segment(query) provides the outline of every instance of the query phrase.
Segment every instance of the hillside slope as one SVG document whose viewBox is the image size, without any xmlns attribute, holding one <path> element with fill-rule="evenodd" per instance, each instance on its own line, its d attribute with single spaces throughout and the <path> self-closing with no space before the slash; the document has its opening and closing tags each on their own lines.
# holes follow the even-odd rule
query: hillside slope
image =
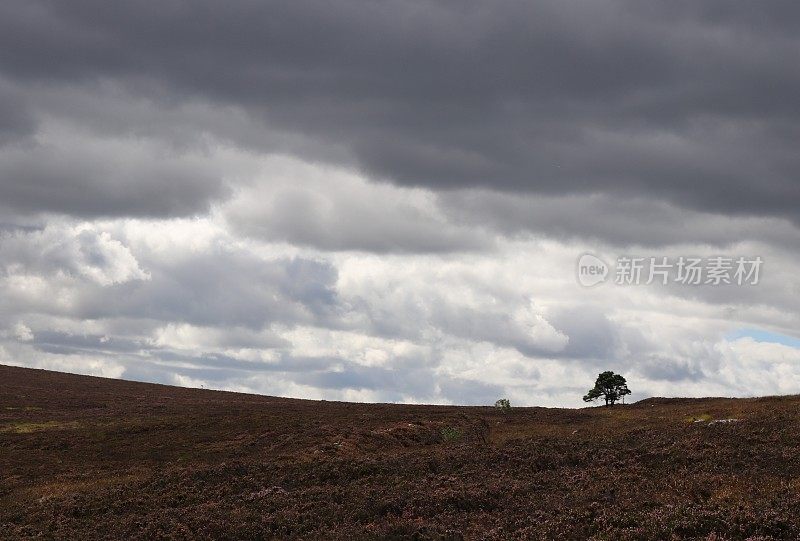
<svg viewBox="0 0 800 541">
<path fill-rule="evenodd" d="M 205 538 L 616 539 L 799 539 L 800 531 L 800 397 L 756 399 L 653 399 L 630 406 L 581 409 L 516 408 L 506 415 L 489 408 L 354 404 L 295 400 L 153 385 L 0 366 L 0 537 L 179 539 Z"/>
</svg>

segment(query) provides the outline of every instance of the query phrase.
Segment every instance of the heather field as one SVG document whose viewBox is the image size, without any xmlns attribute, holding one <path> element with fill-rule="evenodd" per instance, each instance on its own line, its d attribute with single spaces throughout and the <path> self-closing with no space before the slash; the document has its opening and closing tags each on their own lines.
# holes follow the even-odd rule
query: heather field
<svg viewBox="0 0 800 541">
<path fill-rule="evenodd" d="M 334 403 L 297 400 L 154 385 L 0 366 L 0 536 L 4 539 L 480 539 L 714 540 L 800 539 L 800 397 L 748 399 L 649 399 L 632 405 L 579 409 L 512 408 L 507 414 L 493 408 Z"/>
</svg>

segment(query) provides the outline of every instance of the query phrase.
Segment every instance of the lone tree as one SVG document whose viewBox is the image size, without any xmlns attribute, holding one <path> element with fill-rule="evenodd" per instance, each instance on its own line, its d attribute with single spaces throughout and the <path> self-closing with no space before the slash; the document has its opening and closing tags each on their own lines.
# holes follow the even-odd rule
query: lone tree
<svg viewBox="0 0 800 541">
<path fill-rule="evenodd" d="M 624 396 L 632 393 L 627 386 L 626 380 L 622 375 L 616 374 L 612 371 L 605 371 L 598 375 L 595 385 L 582 399 L 586 402 L 592 402 L 603 396 L 606 405 L 613 405 L 619 398 L 624 400 Z"/>
</svg>

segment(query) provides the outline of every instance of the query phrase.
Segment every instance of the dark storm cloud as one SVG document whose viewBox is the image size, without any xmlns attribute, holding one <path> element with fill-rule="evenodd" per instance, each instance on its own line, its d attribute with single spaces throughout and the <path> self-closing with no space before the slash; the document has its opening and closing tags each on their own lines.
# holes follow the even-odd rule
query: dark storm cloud
<svg viewBox="0 0 800 541">
<path fill-rule="evenodd" d="M 199 98 L 220 104 L 240 106 L 272 127 L 315 137 L 321 143 L 344 148 L 371 176 L 439 189 L 473 186 L 551 194 L 597 192 L 653 197 L 696 209 L 798 218 L 798 103 L 800 72 L 795 68 L 800 50 L 800 5 L 793 2 L 762 2 L 756 8 L 742 3 L 673 1 L 523 2 L 341 1 L 334 8 L 322 1 L 264 2 L 140 2 L 10 0 L 0 6 L 0 68 L 5 78 L 26 85 L 58 85 L 112 80 L 163 105 Z"/>
<path fill-rule="evenodd" d="M 35 120 L 32 113 L 20 92 L 10 88 L 0 80 L 0 146 L 13 141 L 23 140 L 32 134 L 35 128 Z"/>
</svg>

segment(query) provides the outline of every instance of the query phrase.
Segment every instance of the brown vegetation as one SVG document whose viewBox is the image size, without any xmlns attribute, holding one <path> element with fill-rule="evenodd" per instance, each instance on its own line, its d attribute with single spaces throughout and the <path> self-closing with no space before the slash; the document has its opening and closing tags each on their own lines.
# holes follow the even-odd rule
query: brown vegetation
<svg viewBox="0 0 800 541">
<path fill-rule="evenodd" d="M 358 539 L 367 538 L 428 539 L 799 539 L 800 531 L 800 397 L 750 399 L 652 399 L 627 406 L 580 409 L 513 408 L 505 414 L 493 408 L 354 404 L 295 400 L 151 385 L 0 366 L 0 537 L 175 539 L 250 538 Z"/>
</svg>

